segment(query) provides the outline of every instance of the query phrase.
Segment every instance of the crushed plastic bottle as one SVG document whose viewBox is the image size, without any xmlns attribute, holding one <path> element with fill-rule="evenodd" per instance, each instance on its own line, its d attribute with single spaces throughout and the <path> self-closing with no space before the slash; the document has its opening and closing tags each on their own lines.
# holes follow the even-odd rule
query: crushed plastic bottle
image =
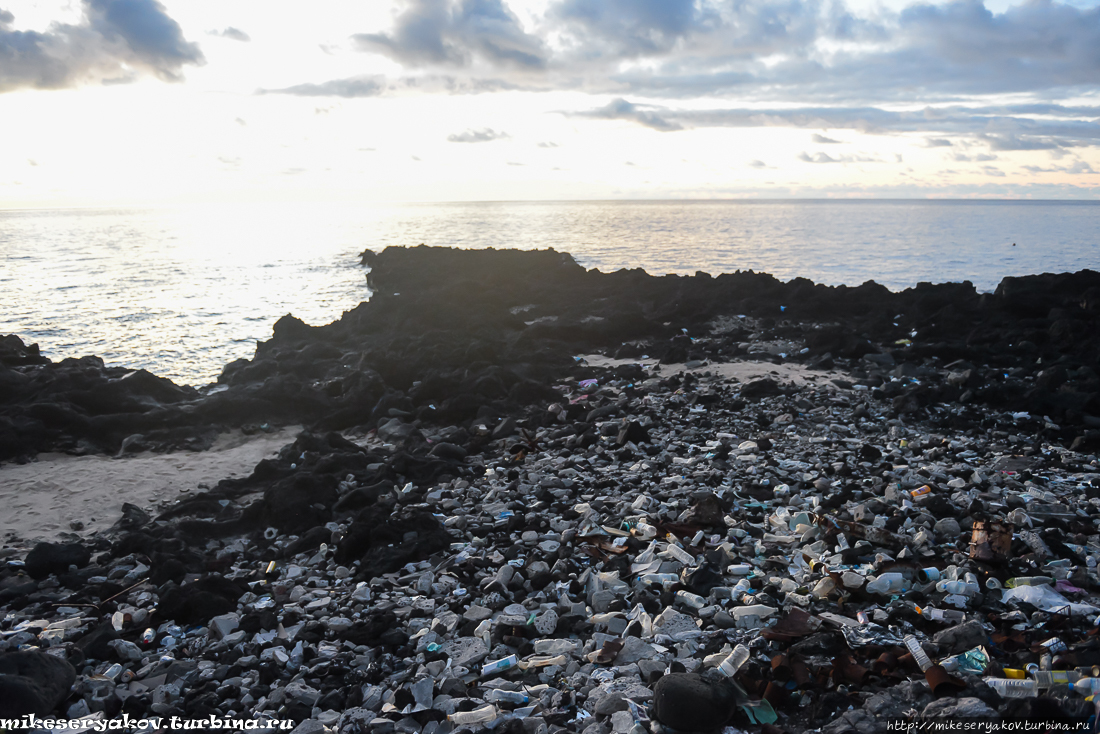
<svg viewBox="0 0 1100 734">
<path fill-rule="evenodd" d="M 498 718 L 499 714 L 497 708 L 491 704 L 470 711 L 464 712 L 458 712 L 448 715 L 448 720 L 453 724 L 457 726 L 470 726 L 480 724 L 485 724 L 493 721 Z"/>
<path fill-rule="evenodd" d="M 928 669 L 932 667 L 932 663 L 930 659 L 915 636 L 909 635 L 904 638 L 904 643 L 906 647 L 912 655 L 915 661 L 923 672 L 927 672 Z"/>
<path fill-rule="evenodd" d="M 1038 686 L 1035 680 L 1025 680 L 987 677 L 982 680 L 988 685 L 995 690 L 1004 698 L 1021 698 L 1034 697 L 1038 695 Z"/>
<path fill-rule="evenodd" d="M 727 677 L 732 677 L 744 664 L 748 659 L 750 655 L 749 649 L 743 645 L 739 644 L 733 650 L 719 665 L 717 670 Z"/>
</svg>

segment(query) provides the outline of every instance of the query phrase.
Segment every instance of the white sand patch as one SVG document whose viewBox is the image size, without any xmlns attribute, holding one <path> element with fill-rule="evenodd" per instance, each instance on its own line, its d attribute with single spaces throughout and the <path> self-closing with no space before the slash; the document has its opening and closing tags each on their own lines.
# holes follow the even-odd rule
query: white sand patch
<svg viewBox="0 0 1100 734">
<path fill-rule="evenodd" d="M 835 378 L 844 378 L 840 372 L 811 369 L 801 364 L 789 363 L 776 364 L 764 361 L 743 361 L 707 363 L 687 370 L 684 364 L 675 363 L 658 365 L 658 360 L 616 359 L 597 354 L 583 356 L 584 361 L 593 366 L 606 368 L 632 364 L 642 365 L 650 376 L 665 378 L 681 372 L 699 374 L 709 371 L 713 376 L 743 382 L 747 382 L 767 377 L 773 379 L 781 384 L 792 383 L 799 385 L 811 384 L 818 385 L 831 385 L 830 381 Z"/>
<path fill-rule="evenodd" d="M 248 477 L 260 460 L 273 457 L 301 431 L 301 426 L 290 426 L 270 434 L 244 435 L 239 430 L 222 434 L 208 452 L 146 453 L 116 459 L 100 455 L 78 457 L 61 454 L 40 454 L 37 461 L 23 465 L 8 464 L 0 467 L 0 540 L 4 544 L 13 544 L 13 532 L 22 546 L 36 540 L 55 541 L 60 532 L 70 532 L 70 521 L 82 521 L 86 527 L 77 534 L 85 536 L 94 531 L 107 529 L 120 518 L 123 504 L 129 501 L 154 515 L 156 506 L 195 492 L 201 483 L 213 488 L 220 479 Z"/>
</svg>

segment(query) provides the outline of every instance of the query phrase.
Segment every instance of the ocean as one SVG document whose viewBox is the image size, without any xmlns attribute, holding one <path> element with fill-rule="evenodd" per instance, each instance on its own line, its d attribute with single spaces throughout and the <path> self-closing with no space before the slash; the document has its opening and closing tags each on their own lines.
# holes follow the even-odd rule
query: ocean
<svg viewBox="0 0 1100 734">
<path fill-rule="evenodd" d="M 801 276 L 821 283 L 857 285 L 872 279 L 896 291 L 922 282 L 971 281 L 981 291 L 992 291 L 1004 276 L 1100 268 L 1100 202 L 1016 201 L 775 200 L 771 201 L 676 201 L 510 202 L 379 205 L 240 205 L 148 210 L 0 210 L 0 331 L 37 343 L 51 360 L 97 354 L 111 365 L 144 368 L 182 384 L 200 386 L 213 382 L 227 362 L 252 355 L 256 341 L 269 338 L 274 321 L 289 312 L 312 324 L 328 323 L 370 296 L 359 252 L 420 244 L 474 248 L 555 249 L 573 254 L 580 264 L 605 271 L 640 267 L 653 274 L 756 270 L 786 280 Z"/>
</svg>

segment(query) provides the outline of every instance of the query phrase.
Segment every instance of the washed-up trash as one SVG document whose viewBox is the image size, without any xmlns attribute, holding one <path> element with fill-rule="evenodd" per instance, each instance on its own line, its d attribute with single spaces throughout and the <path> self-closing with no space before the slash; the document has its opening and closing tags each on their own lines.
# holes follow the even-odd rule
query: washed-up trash
<svg viewBox="0 0 1100 734">
<path fill-rule="evenodd" d="M 973 522 L 972 534 L 969 551 L 970 557 L 986 562 L 997 561 L 1004 561 L 1009 557 L 1013 533 L 1013 525 L 1004 523 L 984 521 Z"/>
<path fill-rule="evenodd" d="M 904 645 L 903 639 L 888 629 L 875 623 L 869 623 L 853 627 L 845 625 L 840 628 L 842 634 L 849 647 L 853 649 L 872 645 L 885 646 L 883 647 Z"/>
<path fill-rule="evenodd" d="M 987 677 L 982 680 L 1004 698 L 1023 698 L 1034 697 L 1038 695 L 1038 687 L 1036 681 L 1032 680 L 1023 680 Z"/>
<path fill-rule="evenodd" d="M 1024 602 L 1046 612 L 1054 614 L 1065 614 L 1075 616 L 1088 616 L 1100 613 L 1100 609 L 1090 604 L 1072 602 L 1060 594 L 1050 585 L 1038 585 L 1036 586 L 1018 586 L 1004 590 L 1002 594 L 1002 603 L 1009 604 L 1014 601 Z"/>
<path fill-rule="evenodd" d="M 991 657 L 984 647 L 977 647 L 964 653 L 940 660 L 940 664 L 948 673 L 983 674 L 989 666 Z"/>
<path fill-rule="evenodd" d="M 956 691 L 965 689 L 967 685 L 966 682 L 949 674 L 942 665 L 931 665 L 925 672 L 926 680 L 935 695 L 941 695 L 949 690 Z"/>
</svg>

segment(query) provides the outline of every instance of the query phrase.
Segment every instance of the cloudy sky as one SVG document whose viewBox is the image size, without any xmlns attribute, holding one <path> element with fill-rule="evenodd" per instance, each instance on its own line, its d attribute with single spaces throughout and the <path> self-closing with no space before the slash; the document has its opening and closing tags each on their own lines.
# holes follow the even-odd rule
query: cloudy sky
<svg viewBox="0 0 1100 734">
<path fill-rule="evenodd" d="M 1100 0 L 958 0 L 928 3 L 891 0 L 332 0 L 306 4 L 264 0 L 0 0 L 0 208 L 153 204 L 240 200 L 409 201 L 629 198 L 817 197 L 965 197 L 1098 198 L 1100 181 Z"/>
</svg>

